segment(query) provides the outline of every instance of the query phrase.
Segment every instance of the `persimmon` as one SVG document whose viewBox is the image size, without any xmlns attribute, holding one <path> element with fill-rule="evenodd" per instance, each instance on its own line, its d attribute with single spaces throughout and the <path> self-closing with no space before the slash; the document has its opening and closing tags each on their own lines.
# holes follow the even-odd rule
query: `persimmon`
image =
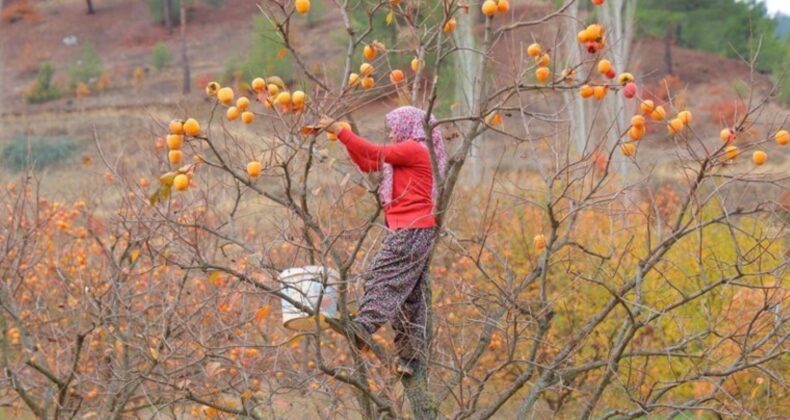
<svg viewBox="0 0 790 420">
<path fill-rule="evenodd" d="M 183 125 L 183 121 L 175 119 L 169 123 L 169 129 L 171 134 L 174 134 L 179 135 L 184 133 Z"/>
<path fill-rule="evenodd" d="M 536 250 L 540 252 L 541 251 L 546 248 L 546 239 L 544 235 L 542 234 L 538 234 L 533 237 L 533 244 Z"/>
<path fill-rule="evenodd" d="M 212 97 L 216 96 L 221 87 L 219 83 L 214 81 L 210 82 L 206 85 L 205 91 L 208 96 Z"/>
<path fill-rule="evenodd" d="M 177 164 L 181 163 L 182 159 L 182 154 L 181 150 L 170 150 L 168 153 L 168 158 L 170 163 L 174 165 Z"/>
<path fill-rule="evenodd" d="M 355 73 L 350 73 L 349 75 L 348 84 L 350 87 L 354 87 L 358 85 L 360 82 L 360 78 L 359 74 Z"/>
<path fill-rule="evenodd" d="M 285 84 L 283 80 L 279 77 L 275 75 L 276 76 L 270 76 L 266 79 L 267 83 L 276 85 L 280 88 L 284 89 L 285 88 Z"/>
<path fill-rule="evenodd" d="M 305 105 L 306 96 L 305 92 L 301 91 L 302 90 L 297 90 L 292 93 L 291 98 L 292 104 L 297 108 L 301 108 Z"/>
<path fill-rule="evenodd" d="M 187 189 L 189 185 L 189 178 L 187 175 L 183 174 L 179 174 L 174 177 L 173 182 L 173 188 L 174 188 L 179 191 L 183 191 Z"/>
<path fill-rule="evenodd" d="M 675 118 L 671 120 L 670 120 L 667 125 L 669 133 L 672 134 L 677 134 L 683 130 L 684 126 L 684 125 L 683 121 L 679 118 Z"/>
<path fill-rule="evenodd" d="M 361 84 L 363 88 L 367 90 L 372 88 L 375 84 L 375 80 L 371 77 L 367 76 L 362 79 Z"/>
<path fill-rule="evenodd" d="M 592 0 L 592 4 L 598 6 L 603 5 L 605 1 L 606 0 Z"/>
<path fill-rule="evenodd" d="M 631 156 L 635 153 L 636 149 L 636 146 L 632 143 L 625 143 L 621 145 L 621 152 L 626 156 Z"/>
<path fill-rule="evenodd" d="M 403 81 L 404 79 L 404 75 L 402 71 L 398 69 L 396 69 L 391 72 L 390 76 L 390 80 L 393 84 L 397 84 Z"/>
<path fill-rule="evenodd" d="M 542 53 L 542 48 L 540 44 L 538 43 L 532 43 L 527 49 L 528 56 L 529 55 L 533 57 L 537 57 L 541 55 Z"/>
<path fill-rule="evenodd" d="M 636 84 L 632 83 L 627 83 L 623 89 L 623 93 L 626 98 L 632 98 L 637 95 L 636 94 L 637 92 L 637 88 Z"/>
<path fill-rule="evenodd" d="M 691 112 L 687 110 L 686 110 L 679 112 L 677 117 L 682 121 L 684 125 L 690 125 L 693 119 L 693 116 Z"/>
<path fill-rule="evenodd" d="M 643 125 L 633 125 L 630 129 L 629 127 L 628 134 L 630 139 L 636 141 L 640 140 L 645 136 L 646 130 L 645 126 Z"/>
<path fill-rule="evenodd" d="M 369 45 L 365 45 L 363 49 L 363 56 L 366 60 L 370 61 L 374 59 L 377 55 L 377 51 L 373 46 Z"/>
<path fill-rule="evenodd" d="M 594 95 L 594 88 L 591 86 L 587 85 L 583 85 L 580 89 L 580 95 L 584 98 L 588 98 Z"/>
<path fill-rule="evenodd" d="M 233 106 L 228 108 L 226 112 L 226 116 L 229 121 L 233 121 L 239 118 L 240 114 L 240 110 L 235 106 Z"/>
<path fill-rule="evenodd" d="M 666 117 L 666 112 L 662 105 L 661 107 L 660 105 L 655 107 L 651 114 L 651 118 L 656 121 L 661 121 L 665 119 Z"/>
<path fill-rule="evenodd" d="M 166 143 L 169 150 L 177 150 L 181 149 L 183 142 L 183 135 L 179 134 L 171 134 L 166 137 Z"/>
<path fill-rule="evenodd" d="M 538 67 L 536 70 L 536 78 L 539 82 L 544 83 L 549 80 L 550 74 L 548 67 Z"/>
<path fill-rule="evenodd" d="M 252 112 L 246 111 L 241 114 L 241 119 L 245 124 L 249 124 L 253 122 L 254 118 L 254 114 Z"/>
<path fill-rule="evenodd" d="M 733 145 L 729 145 L 731 146 L 726 146 L 724 150 L 724 155 L 726 159 L 731 160 L 735 159 L 739 154 L 740 153 L 738 147 Z"/>
<path fill-rule="evenodd" d="M 578 32 L 577 37 L 578 42 L 583 43 L 584 43 L 588 42 L 592 40 L 592 36 L 590 32 L 586 29 L 583 30 Z"/>
<path fill-rule="evenodd" d="M 780 145 L 787 145 L 790 141 L 790 133 L 786 130 L 781 130 L 776 133 L 775 138 L 776 143 Z"/>
<path fill-rule="evenodd" d="M 297 13 L 304 15 L 304 14 L 308 13 L 311 7 L 311 5 L 310 0 L 295 0 L 294 6 Z"/>
<path fill-rule="evenodd" d="M 767 153 L 761 150 L 755 150 L 752 157 L 754 163 L 759 166 L 765 163 L 768 157 Z"/>
<path fill-rule="evenodd" d="M 640 111 L 644 114 L 646 115 L 651 114 L 654 110 L 655 106 L 653 101 L 651 100 L 644 100 L 640 105 Z"/>
<path fill-rule="evenodd" d="M 237 108 L 241 111 L 246 111 L 249 106 L 250 102 L 248 98 L 246 97 L 240 97 L 236 102 L 236 108 Z"/>
<path fill-rule="evenodd" d="M 363 76 L 368 76 L 373 73 L 374 69 L 374 68 L 371 64 L 367 63 L 362 63 L 360 67 L 360 74 L 365 75 Z"/>
<path fill-rule="evenodd" d="M 443 32 L 448 33 L 453 33 L 457 26 L 457 22 L 455 18 L 451 18 L 445 22 L 445 24 L 443 27 Z"/>
<path fill-rule="evenodd" d="M 410 65 L 411 69 L 415 72 L 419 71 L 420 67 L 420 61 L 418 57 L 414 57 L 411 62 Z"/>
<path fill-rule="evenodd" d="M 631 123 L 633 126 L 644 127 L 646 122 L 645 118 L 641 115 L 634 115 L 631 120 Z"/>
<path fill-rule="evenodd" d="M 598 101 L 603 100 L 606 95 L 608 90 L 606 86 L 596 86 L 592 89 L 594 89 L 593 96 L 594 94 L 595 99 L 600 100 Z"/>
<path fill-rule="evenodd" d="M 481 9 L 482 13 L 486 16 L 489 17 L 493 16 L 494 14 L 498 12 L 498 7 L 497 3 L 492 0 L 487 0 L 482 4 Z"/>
<path fill-rule="evenodd" d="M 229 87 L 222 87 L 217 93 L 217 98 L 219 102 L 225 105 L 230 105 L 234 98 L 234 94 L 233 90 Z"/>
<path fill-rule="evenodd" d="M 618 77 L 618 82 L 622 85 L 624 86 L 629 83 L 633 83 L 635 80 L 634 76 L 631 73 L 627 72 L 623 72 L 625 73 L 621 73 Z"/>
<path fill-rule="evenodd" d="M 252 161 L 247 164 L 246 170 L 247 168 L 247 173 L 250 177 L 254 178 L 259 176 L 261 174 L 262 170 L 262 164 L 258 161 Z"/>
<path fill-rule="evenodd" d="M 544 67 L 549 65 L 551 61 L 550 55 L 545 53 L 539 56 L 539 58 L 536 58 L 536 63 L 538 66 L 542 66 Z"/>
<path fill-rule="evenodd" d="M 271 83 L 267 85 L 267 92 L 269 96 L 276 96 L 280 91 L 279 87 L 275 84 Z"/>
<path fill-rule="evenodd" d="M 497 9 L 499 13 L 506 13 L 510 10 L 510 5 L 508 0 L 499 0 L 497 5 Z"/>
<path fill-rule="evenodd" d="M 587 27 L 587 29 L 591 38 L 591 40 L 597 40 L 603 37 L 604 29 L 602 25 L 598 24 L 592 24 Z"/>
<path fill-rule="evenodd" d="M 150 184 L 150 182 L 145 178 L 140 178 L 138 182 L 139 186 L 143 188 L 145 188 L 149 186 Z"/>
<path fill-rule="evenodd" d="M 193 118 L 188 118 L 184 124 L 184 133 L 188 136 L 194 137 L 199 135 L 201 132 L 201 128 L 198 121 Z"/>
<path fill-rule="evenodd" d="M 736 137 L 735 133 L 731 130 L 727 128 L 721 130 L 720 135 L 720 139 L 725 142 L 732 142 L 735 138 Z"/>
<path fill-rule="evenodd" d="M 254 90 L 259 92 L 266 88 L 266 83 L 263 78 L 257 77 L 251 82 L 251 85 Z"/>
<path fill-rule="evenodd" d="M 283 91 L 278 94 L 275 99 L 274 103 L 281 106 L 282 107 L 286 108 L 290 106 L 291 104 L 291 96 L 290 92 L 286 91 Z"/>
<path fill-rule="evenodd" d="M 606 59 L 602 59 L 598 64 L 597 66 L 597 70 L 600 74 L 604 74 L 604 75 L 608 73 L 612 70 L 612 65 L 610 61 Z"/>
</svg>

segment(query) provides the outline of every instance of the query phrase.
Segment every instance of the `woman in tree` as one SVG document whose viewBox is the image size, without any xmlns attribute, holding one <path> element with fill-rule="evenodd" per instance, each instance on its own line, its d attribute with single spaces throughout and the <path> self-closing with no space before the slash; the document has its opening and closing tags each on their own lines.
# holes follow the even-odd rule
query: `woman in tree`
<svg viewBox="0 0 790 420">
<path fill-rule="evenodd" d="M 335 135 L 345 146 L 351 159 L 364 172 L 381 172 L 383 176 L 378 193 L 385 212 L 385 222 L 389 231 L 371 265 L 364 274 L 365 290 L 358 313 L 349 327 L 359 347 L 364 348 L 369 338 L 380 326 L 389 321 L 395 332 L 395 343 L 399 357 L 395 370 L 402 375 L 411 376 L 421 361 L 420 352 L 425 335 L 425 323 L 428 302 L 424 299 L 423 288 L 428 271 L 428 259 L 435 237 L 436 221 L 433 213 L 437 189 L 434 182 L 433 169 L 424 126 L 426 112 L 410 105 L 392 110 L 385 118 L 389 133 L 389 143 L 384 145 L 373 144 L 327 117 L 321 118 L 321 126 Z M 438 169 L 443 176 L 448 162 L 440 130 L 436 126 L 431 135 Z M 432 115 L 429 122 L 436 123 Z"/>
</svg>

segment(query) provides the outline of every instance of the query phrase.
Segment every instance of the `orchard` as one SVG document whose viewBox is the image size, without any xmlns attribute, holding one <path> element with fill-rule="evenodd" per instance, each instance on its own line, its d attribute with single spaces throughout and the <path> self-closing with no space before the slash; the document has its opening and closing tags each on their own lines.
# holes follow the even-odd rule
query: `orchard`
<svg viewBox="0 0 790 420">
<path fill-rule="evenodd" d="M 189 104 L 168 109 L 168 118 L 157 119 L 147 152 L 157 171 L 114 172 L 111 157 L 101 154 L 119 197 L 110 209 L 97 203 L 49 201 L 38 196 L 34 175 L 4 186 L 2 219 L 3 275 L 0 355 L 4 371 L 0 398 L 17 412 L 41 417 L 112 418 L 416 418 L 780 418 L 788 415 L 788 203 L 777 198 L 788 191 L 790 112 L 773 112 L 776 90 L 751 87 L 739 98 L 745 110 L 729 119 L 713 119 L 678 89 L 645 81 L 655 69 L 632 66 L 627 58 L 633 5 L 623 0 L 569 0 L 553 3 L 539 16 L 518 1 L 371 1 L 263 0 L 258 11 L 272 24 L 281 55 L 295 62 L 294 74 L 253 74 L 237 83 L 218 78 L 202 85 Z M 422 353 L 426 363 L 411 378 L 393 372 L 392 328 L 379 329 L 369 350 L 361 350 L 340 331 L 357 313 L 368 267 L 386 231 L 377 189 L 381 177 L 363 172 L 349 159 L 336 135 L 317 124 L 323 115 L 378 144 L 388 139 L 375 107 L 383 103 L 388 108 L 412 104 L 437 117 L 423 121 L 425 134 L 440 128 L 450 157 L 444 174 L 434 171 L 438 232 L 423 293 L 430 304 Z M 341 65 L 330 66 L 303 52 L 308 40 L 296 41 L 319 6 L 331 19 L 332 36 L 343 38 Z M 315 308 L 291 296 L 281 272 L 303 266 L 324 267 Z M 307 314 L 302 330 L 284 327 L 285 304 Z M 427 141 L 434 169 L 439 166 L 432 141 Z M 333 318 L 322 313 L 326 301 L 337 311 Z"/>
</svg>

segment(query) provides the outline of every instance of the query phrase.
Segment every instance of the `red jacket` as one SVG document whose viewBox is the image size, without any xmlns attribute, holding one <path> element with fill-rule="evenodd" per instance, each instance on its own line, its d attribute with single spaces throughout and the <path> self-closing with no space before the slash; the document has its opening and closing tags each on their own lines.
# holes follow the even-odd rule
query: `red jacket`
<svg viewBox="0 0 790 420">
<path fill-rule="evenodd" d="M 432 195 L 433 177 L 429 149 L 415 141 L 411 140 L 383 145 L 374 144 L 357 135 L 348 129 L 342 129 L 336 137 L 346 146 L 350 157 L 363 172 L 375 172 L 380 170 L 383 162 L 393 166 L 393 183 L 392 202 L 384 207 L 387 226 L 393 230 L 405 228 L 427 228 L 434 227 L 436 223 L 433 213 L 433 199 Z"/>
</svg>

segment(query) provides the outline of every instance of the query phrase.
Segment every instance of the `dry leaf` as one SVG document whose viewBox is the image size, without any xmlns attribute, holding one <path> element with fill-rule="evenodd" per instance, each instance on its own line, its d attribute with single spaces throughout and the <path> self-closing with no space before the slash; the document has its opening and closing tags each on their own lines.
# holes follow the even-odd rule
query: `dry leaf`
<svg viewBox="0 0 790 420">
<path fill-rule="evenodd" d="M 351 173 L 347 173 L 344 177 L 340 183 L 340 187 L 345 187 L 346 185 L 349 181 L 351 177 Z"/>
<path fill-rule="evenodd" d="M 281 49 L 280 49 L 277 55 L 277 59 L 283 59 L 285 56 L 287 52 L 288 51 L 284 48 L 283 48 Z"/>
<path fill-rule="evenodd" d="M 313 135 L 319 132 L 321 128 L 320 126 L 312 125 L 308 125 L 303 127 L 300 129 L 301 134 L 306 135 Z"/>
<path fill-rule="evenodd" d="M 256 310 L 255 317 L 256 321 L 260 322 L 268 316 L 272 309 L 270 305 L 266 305 L 262 307 L 257 311 Z"/>
<path fill-rule="evenodd" d="M 386 23 L 388 26 L 391 25 L 394 17 L 394 13 L 391 9 L 390 11 L 386 16 Z"/>
</svg>

